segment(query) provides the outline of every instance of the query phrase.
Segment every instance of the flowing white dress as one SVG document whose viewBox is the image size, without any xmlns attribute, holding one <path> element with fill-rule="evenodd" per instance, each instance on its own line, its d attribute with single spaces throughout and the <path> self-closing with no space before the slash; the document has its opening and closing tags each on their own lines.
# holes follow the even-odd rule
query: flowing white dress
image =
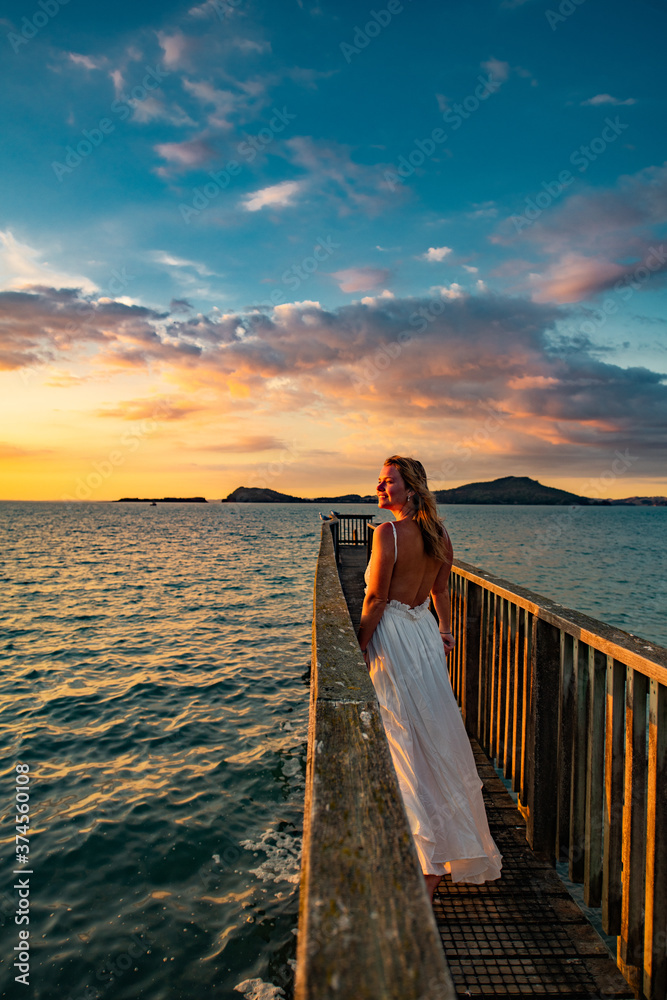
<svg viewBox="0 0 667 1000">
<path fill-rule="evenodd" d="M 413 608 L 395 600 L 389 601 L 368 645 L 371 679 L 379 701 L 382 718 L 422 871 L 431 874 L 450 874 L 454 882 L 482 883 L 500 878 L 501 856 L 490 834 L 481 791 L 482 786 L 460 712 L 449 679 L 442 640 L 427 598 L 423 604 Z M 396 529 L 391 521 L 394 534 L 395 562 L 397 555 Z M 367 587 L 369 570 L 367 566 L 365 577 Z"/>
</svg>

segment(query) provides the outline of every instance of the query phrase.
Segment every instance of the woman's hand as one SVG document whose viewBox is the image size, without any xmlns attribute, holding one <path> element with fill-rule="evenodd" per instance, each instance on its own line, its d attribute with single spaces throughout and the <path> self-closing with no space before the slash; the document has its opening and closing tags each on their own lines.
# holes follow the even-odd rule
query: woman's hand
<svg viewBox="0 0 667 1000">
<path fill-rule="evenodd" d="M 367 648 L 366 650 L 362 650 L 363 657 L 368 669 L 369 669 L 370 672 L 370 656 Z"/>
<path fill-rule="evenodd" d="M 456 644 L 456 640 L 452 632 L 440 632 L 440 635 L 443 641 L 444 650 L 446 655 L 453 650 Z"/>
</svg>

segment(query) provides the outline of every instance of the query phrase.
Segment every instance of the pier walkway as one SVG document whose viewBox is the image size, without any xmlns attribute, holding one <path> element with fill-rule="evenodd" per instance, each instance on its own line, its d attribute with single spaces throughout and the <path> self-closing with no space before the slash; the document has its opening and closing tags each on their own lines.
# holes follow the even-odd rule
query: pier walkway
<svg viewBox="0 0 667 1000">
<path fill-rule="evenodd" d="M 453 884 L 447 875 L 436 889 L 433 910 L 457 996 L 534 996 L 631 998 L 635 995 L 618 970 L 602 939 L 588 922 L 548 860 L 530 849 L 526 840 L 526 825 L 507 789 L 475 739 L 470 740 L 484 788 L 483 793 L 492 835 L 503 856 L 502 879 L 482 886 Z M 364 592 L 363 575 L 367 560 L 366 547 L 340 546 L 339 574 L 355 632 L 358 627 Z"/>
</svg>

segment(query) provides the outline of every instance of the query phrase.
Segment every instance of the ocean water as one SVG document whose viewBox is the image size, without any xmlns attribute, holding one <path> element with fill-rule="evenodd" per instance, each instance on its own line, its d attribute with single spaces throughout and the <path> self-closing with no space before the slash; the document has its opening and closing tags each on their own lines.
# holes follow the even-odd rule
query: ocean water
<svg viewBox="0 0 667 1000">
<path fill-rule="evenodd" d="M 313 578 L 320 534 L 319 507 L 299 505 L 73 504 L 0 502 L 0 544 L 4 608 L 0 647 L 0 709 L 4 880 L 0 887 L 0 922 L 4 925 L 0 995 L 18 996 L 10 954 L 18 941 L 13 836 L 15 765 L 28 764 L 30 804 L 30 994 L 38 1000 L 102 998 L 261 1000 L 292 996 L 306 751 Z M 665 567 L 667 560 L 667 508 L 452 507 L 442 508 L 459 558 L 645 638 L 667 646 Z M 375 508 L 348 505 L 345 512 Z"/>
</svg>

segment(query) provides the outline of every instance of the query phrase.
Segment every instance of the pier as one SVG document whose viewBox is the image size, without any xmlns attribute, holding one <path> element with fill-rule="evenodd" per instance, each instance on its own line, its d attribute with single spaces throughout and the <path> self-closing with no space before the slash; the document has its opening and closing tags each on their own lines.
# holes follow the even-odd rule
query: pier
<svg viewBox="0 0 667 1000">
<path fill-rule="evenodd" d="M 637 997 L 664 1000 L 667 991 L 667 651 L 455 560 L 450 584 L 456 647 L 447 664 L 481 777 L 491 832 L 503 856 L 502 879 L 480 886 L 441 881 L 431 907 L 423 883 L 372 685 L 356 640 L 372 527 L 371 516 L 339 515 L 323 524 L 314 593 L 313 654 L 296 987 L 297 1000 L 337 998 L 424 1000 L 472 996 Z M 554 869 L 558 859 L 567 861 L 570 881 L 583 884 L 585 904 L 600 908 L 604 932 L 617 938 L 615 962 Z"/>
</svg>

